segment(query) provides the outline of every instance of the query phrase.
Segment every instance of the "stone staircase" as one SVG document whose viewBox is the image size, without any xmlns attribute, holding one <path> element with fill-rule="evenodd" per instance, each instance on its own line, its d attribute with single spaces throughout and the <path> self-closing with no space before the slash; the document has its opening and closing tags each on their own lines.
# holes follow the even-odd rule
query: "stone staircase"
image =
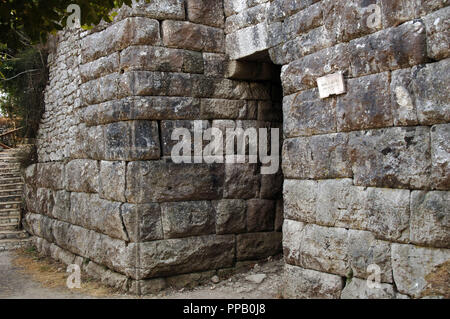
<svg viewBox="0 0 450 319">
<path fill-rule="evenodd" d="M 16 153 L 19 149 L 12 149 L 0 151 L 0 251 L 14 249 L 25 246 L 30 240 L 28 233 L 21 229 L 21 212 L 23 185 L 23 181 L 21 176 L 19 163 L 17 162 Z"/>
</svg>

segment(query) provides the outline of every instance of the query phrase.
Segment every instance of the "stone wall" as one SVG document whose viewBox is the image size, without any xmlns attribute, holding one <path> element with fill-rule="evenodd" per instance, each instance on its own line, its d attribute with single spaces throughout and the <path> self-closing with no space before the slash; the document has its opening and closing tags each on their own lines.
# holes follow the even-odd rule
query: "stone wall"
<svg viewBox="0 0 450 319">
<path fill-rule="evenodd" d="M 215 274 L 221 275 L 249 262 L 281 253 L 282 200 L 282 174 L 261 176 L 259 164 L 174 164 L 170 155 L 175 142 L 170 139 L 174 128 L 185 128 L 194 132 L 194 120 L 199 120 L 203 128 L 252 127 L 281 127 L 281 103 L 276 103 L 276 89 L 268 77 L 258 81 L 231 80 L 225 77 L 228 58 L 225 53 L 223 1 L 165 0 L 122 8 L 112 24 L 102 24 L 89 31 L 65 31 L 59 34 L 54 51 L 49 57 L 50 81 L 46 91 L 46 110 L 40 128 L 38 142 L 39 163 L 27 168 L 26 177 L 27 226 L 41 252 L 69 264 L 79 263 L 83 270 L 111 285 L 137 293 L 148 293 L 163 289 L 166 285 L 177 286 L 208 280 Z"/>
<path fill-rule="evenodd" d="M 450 100 L 448 87 L 450 70 L 448 19 L 450 14 L 447 0 L 392 1 L 388 0 L 185 0 L 165 0 L 121 10 L 112 25 L 101 25 L 91 32 L 62 32 L 55 54 L 50 58 L 51 78 L 47 92 L 47 108 L 39 135 L 39 164 L 27 168 L 28 225 L 40 250 L 68 263 L 76 262 L 108 283 L 144 294 L 190 278 L 200 281 L 222 269 L 236 266 L 243 261 L 267 257 L 280 249 L 283 202 L 279 200 L 281 175 L 261 177 L 258 165 L 178 165 L 170 162 L 171 133 L 176 126 L 193 130 L 193 120 L 202 120 L 205 127 L 251 126 L 258 127 L 279 126 L 280 117 L 276 86 L 264 72 L 271 62 L 280 66 L 283 91 L 283 142 L 284 206 L 283 245 L 285 261 L 284 296 L 294 298 L 417 298 L 449 295 L 450 226 L 449 222 Z M 319 99 L 316 78 L 341 71 L 346 81 L 346 94 Z M 380 270 L 380 288 L 371 290 L 365 281 L 373 274 L 373 265 Z"/>
<path fill-rule="evenodd" d="M 283 148 L 284 206 L 283 246 L 286 263 L 284 278 L 284 297 L 307 298 L 394 298 L 436 296 L 449 296 L 448 277 L 450 258 L 449 162 L 450 102 L 449 15 L 448 1 L 334 0 L 293 1 L 289 0 L 259 1 L 225 0 L 227 53 L 233 58 L 244 58 L 268 50 L 273 63 L 282 65 L 284 144 Z M 320 100 L 316 78 L 335 72 L 343 72 L 348 93 Z M 369 289 L 366 280 L 372 273 L 368 265 L 376 264 L 382 272 L 380 289 Z"/>
</svg>

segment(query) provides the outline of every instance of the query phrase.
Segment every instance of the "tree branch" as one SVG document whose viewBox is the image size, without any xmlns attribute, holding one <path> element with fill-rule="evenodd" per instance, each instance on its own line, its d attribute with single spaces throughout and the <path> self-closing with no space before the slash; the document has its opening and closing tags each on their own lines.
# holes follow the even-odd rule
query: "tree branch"
<svg viewBox="0 0 450 319">
<path fill-rule="evenodd" d="M 30 70 L 24 71 L 10 78 L 4 79 L 0 79 L 0 81 L 8 81 L 16 78 L 24 74 L 40 71 L 39 69 L 34 69 Z"/>
</svg>

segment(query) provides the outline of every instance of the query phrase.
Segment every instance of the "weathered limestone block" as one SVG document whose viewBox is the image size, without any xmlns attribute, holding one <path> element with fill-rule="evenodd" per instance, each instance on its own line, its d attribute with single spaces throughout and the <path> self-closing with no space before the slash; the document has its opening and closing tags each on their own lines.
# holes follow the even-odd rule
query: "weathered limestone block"
<svg viewBox="0 0 450 319">
<path fill-rule="evenodd" d="M 164 20 L 161 26 L 163 37 L 163 42 L 165 46 L 190 50 L 206 52 L 220 53 L 224 53 L 224 43 L 225 45 L 224 33 L 222 29 L 202 25 L 184 21 L 178 21 Z"/>
<path fill-rule="evenodd" d="M 161 208 L 159 204 L 153 203 L 148 204 L 123 204 L 121 207 L 121 212 L 125 228 L 131 242 L 144 242 L 164 239 L 161 218 Z"/>
<path fill-rule="evenodd" d="M 373 188 L 366 189 L 362 187 L 354 186 L 352 179 L 311 181 L 307 180 L 284 180 L 284 196 L 285 218 L 308 223 L 313 223 L 333 227 L 351 228 L 370 231 L 380 238 L 388 240 L 409 241 L 409 190 L 404 190 Z"/>
<path fill-rule="evenodd" d="M 285 137 L 309 136 L 318 134 L 335 133 L 336 131 L 336 98 L 320 99 L 319 94 L 317 89 L 313 89 L 284 97 L 283 104 L 283 130 Z"/>
<path fill-rule="evenodd" d="M 282 234 L 279 232 L 261 232 L 259 233 L 254 233 L 240 234 L 236 236 L 237 246 L 237 260 L 241 261 L 244 260 L 251 260 L 262 259 L 271 256 L 275 255 L 282 251 Z"/>
<path fill-rule="evenodd" d="M 237 199 L 226 199 L 215 202 L 216 218 L 216 234 L 229 234 L 242 233 L 246 231 L 246 212 L 247 206 L 245 200 Z"/>
<path fill-rule="evenodd" d="M 131 86 L 130 88 L 129 83 L 124 83 L 123 78 L 119 73 L 112 73 L 96 79 L 83 83 L 80 87 L 81 91 L 82 105 L 85 106 L 89 105 L 96 104 L 110 100 L 119 99 L 132 95 Z"/>
<path fill-rule="evenodd" d="M 24 181 L 24 183 L 31 187 L 35 187 L 37 184 L 37 174 L 36 176 L 37 170 L 37 164 L 30 164 L 25 170 L 23 175 Z"/>
<path fill-rule="evenodd" d="M 115 201 L 124 202 L 126 201 L 125 196 L 126 166 L 126 162 L 112 161 L 100 161 L 99 184 L 100 184 L 99 191 L 99 196 L 102 198 Z"/>
<path fill-rule="evenodd" d="M 303 231 L 306 225 L 304 223 L 291 220 L 285 218 L 283 225 L 283 232 L 282 243 L 284 259 L 287 264 L 292 265 L 300 266 L 301 264 L 300 246 L 304 235 Z"/>
<path fill-rule="evenodd" d="M 350 53 L 351 69 L 351 75 L 355 77 L 413 66 L 419 64 L 426 62 L 426 36 L 425 27 L 422 22 L 409 22 L 395 28 L 387 29 L 365 37 L 350 41 L 348 49 Z"/>
<path fill-rule="evenodd" d="M 263 175 L 262 174 L 261 179 L 260 198 L 269 199 L 276 199 L 281 198 L 283 186 L 283 183 L 284 177 L 280 169 L 277 174 L 271 175 Z"/>
<path fill-rule="evenodd" d="M 443 124 L 431 127 L 431 159 L 432 163 L 431 176 L 432 187 L 437 189 L 446 190 L 450 190 L 450 147 L 448 142 L 450 139 L 450 124 Z"/>
<path fill-rule="evenodd" d="M 286 264 L 283 273 L 283 294 L 284 298 L 313 299 L 340 299 L 341 291 L 344 285 L 342 278 L 338 276 L 320 272 Z"/>
<path fill-rule="evenodd" d="M 127 182 L 126 197 L 128 202 L 133 203 L 145 203 L 171 201 L 194 200 L 208 200 L 219 199 L 222 194 L 223 174 L 223 165 L 193 164 L 176 164 L 169 162 L 158 161 L 142 162 L 129 162 L 127 169 Z"/>
<path fill-rule="evenodd" d="M 225 74 L 225 71 L 228 57 L 224 54 L 210 53 L 203 53 L 204 67 L 204 75 L 208 77 L 214 77 L 223 78 Z"/>
<path fill-rule="evenodd" d="M 155 71 L 174 72 L 197 73 L 203 73 L 204 66 L 202 53 L 192 51 L 159 47 L 147 46 L 133 46 L 127 48 L 120 53 L 120 67 L 122 71 Z"/>
<path fill-rule="evenodd" d="M 235 240 L 233 235 L 210 235 L 212 236 L 193 237 L 178 239 L 171 239 L 140 244 L 141 265 L 140 278 L 148 278 L 166 276 L 170 275 L 202 271 L 213 269 L 232 267 L 235 251 Z"/>
<path fill-rule="evenodd" d="M 411 195 L 411 215 L 410 234 L 411 242 L 419 245 L 435 247 L 450 248 L 450 193 L 443 191 L 434 191 L 430 192 L 420 191 L 413 191 Z"/>
<path fill-rule="evenodd" d="M 347 134 L 337 133 L 339 134 L 332 134 L 286 139 L 284 142 L 282 155 L 283 157 L 283 171 L 285 178 L 304 179 L 315 179 L 336 178 L 351 177 L 352 175 L 350 164 L 350 154 L 348 148 L 348 138 Z"/>
<path fill-rule="evenodd" d="M 85 37 L 81 40 L 82 56 L 83 63 L 87 63 L 103 56 L 109 55 L 115 51 L 120 51 L 131 45 L 151 45 L 160 44 L 159 21 L 142 17 L 132 17 L 120 21 L 109 26 L 104 30 L 100 32 L 94 33 Z"/>
<path fill-rule="evenodd" d="M 282 198 L 281 200 L 277 200 L 276 205 L 275 227 L 275 231 L 280 232 L 282 231 L 282 227 L 284 222 L 284 205 Z"/>
<path fill-rule="evenodd" d="M 128 237 L 122 221 L 121 213 L 120 209 L 121 203 L 117 202 L 113 202 L 101 199 L 95 194 L 75 193 L 71 193 L 70 200 L 70 218 L 69 222 L 82 227 L 110 236 L 110 237 L 128 241 Z"/>
<path fill-rule="evenodd" d="M 275 201 L 271 200 L 256 199 L 252 199 L 247 201 L 247 232 L 274 231 L 275 211 Z"/>
<path fill-rule="evenodd" d="M 430 129 L 427 127 L 413 127 L 409 128 L 392 128 L 368 131 L 354 132 L 350 133 L 349 146 L 354 176 L 354 184 L 362 186 L 370 186 L 400 188 L 410 188 L 421 189 L 430 187 L 430 181 L 429 177 L 431 165 L 430 144 Z"/>
<path fill-rule="evenodd" d="M 344 73 L 349 69 L 350 62 L 347 44 L 338 44 L 336 46 L 319 51 L 295 61 L 286 66 L 283 66 L 281 76 L 285 96 L 300 91 L 316 87 L 317 85 L 316 79 L 327 74 L 334 73 L 340 71 Z"/>
<path fill-rule="evenodd" d="M 64 167 L 65 169 L 64 163 L 60 162 L 54 162 L 52 163 L 38 163 L 36 170 L 36 176 L 40 176 L 37 180 L 37 187 L 49 188 L 55 190 L 62 190 L 64 187 Z"/>
<path fill-rule="evenodd" d="M 237 14 L 231 16 L 226 19 L 225 26 L 225 33 L 228 34 L 235 32 L 240 29 L 242 29 L 249 26 L 256 25 L 265 21 L 268 7 L 269 7 L 269 3 L 264 3 L 241 11 Z"/>
<path fill-rule="evenodd" d="M 321 26 L 323 22 L 323 12 L 322 3 L 318 3 L 310 5 L 303 10 L 295 14 L 290 16 L 283 21 L 282 27 L 282 31 L 286 36 L 291 37 L 305 33 L 310 30 Z"/>
<path fill-rule="evenodd" d="M 427 296 L 446 296 L 448 299 L 448 286 L 449 278 L 448 278 L 450 259 L 450 250 L 446 249 L 423 248 L 411 245 L 392 244 L 392 262 L 394 281 L 399 292 L 403 293 L 415 298 Z"/>
<path fill-rule="evenodd" d="M 224 198 L 232 198 L 247 199 L 259 197 L 258 196 L 260 185 L 260 180 L 259 169 L 257 164 L 225 164 Z"/>
<path fill-rule="evenodd" d="M 105 125 L 105 137 L 106 141 L 105 150 L 105 160 L 146 160 L 159 159 L 161 154 L 159 138 L 158 126 L 157 122 L 151 121 L 128 121 L 126 122 L 118 122 Z"/>
<path fill-rule="evenodd" d="M 144 0 L 138 0 L 133 2 L 131 7 L 125 5 L 120 8 L 117 12 L 116 20 L 120 20 L 126 17 L 133 16 L 142 16 L 156 19 L 160 20 L 169 19 L 178 19 L 182 20 L 185 19 L 185 9 L 184 0 L 164 0 L 152 1 L 148 2 Z"/>
<path fill-rule="evenodd" d="M 271 5 L 268 11 L 268 22 L 274 22 L 283 20 L 287 17 L 290 16 L 314 3 L 320 0 L 309 0 L 305 1 L 289 0 L 275 0 L 271 1 Z"/>
<path fill-rule="evenodd" d="M 87 155 L 90 158 L 99 160 L 104 159 L 105 149 L 105 132 L 103 126 L 99 125 L 99 126 L 86 127 L 85 130 L 80 132 L 81 133 L 80 137 L 82 142 L 81 151 Z"/>
<path fill-rule="evenodd" d="M 183 137 L 176 135 L 179 140 L 173 140 L 172 137 L 173 132 L 178 129 L 187 129 L 190 133 L 191 140 L 190 149 L 191 152 L 187 154 L 180 154 L 176 153 L 176 155 L 193 156 L 195 151 L 195 134 L 200 134 L 200 139 L 202 139 L 203 133 L 210 126 L 208 121 L 201 121 L 199 128 L 202 129 L 198 132 L 195 132 L 196 128 L 195 125 L 195 121 L 181 120 L 172 121 L 168 121 L 162 120 L 160 126 L 161 124 L 161 133 L 162 151 L 162 155 L 165 156 L 170 157 L 174 146 L 179 143 L 180 143 Z M 202 151 L 209 142 L 202 140 Z"/>
<path fill-rule="evenodd" d="M 70 199 L 71 193 L 63 190 L 61 191 L 51 191 L 51 195 L 53 200 L 49 202 L 48 209 L 49 216 L 50 216 L 58 220 L 67 221 L 71 221 L 70 204 Z"/>
<path fill-rule="evenodd" d="M 347 94 L 337 97 L 336 112 L 338 131 L 355 131 L 364 129 L 388 127 L 393 126 L 392 108 L 390 102 L 390 93 L 389 88 L 390 74 L 386 72 L 379 74 L 371 75 L 349 80 L 347 84 Z"/>
<path fill-rule="evenodd" d="M 247 101 L 243 100 L 238 100 L 216 99 L 201 99 L 200 107 L 201 109 L 201 119 L 237 119 L 241 113 L 241 111 L 245 109 L 247 105 Z"/>
<path fill-rule="evenodd" d="M 243 0 L 224 0 L 224 12 L 226 17 L 228 17 L 232 15 L 237 14 L 242 11 L 248 8 L 247 1 Z"/>
<path fill-rule="evenodd" d="M 447 89 L 447 84 L 450 80 L 450 58 L 439 62 L 428 64 L 424 66 L 418 66 L 408 69 L 396 71 L 392 73 L 391 91 L 391 98 L 394 109 L 394 123 L 397 125 L 417 125 L 417 123 L 425 125 L 431 125 L 450 121 L 450 94 Z"/>
<path fill-rule="evenodd" d="M 112 271 L 100 265 L 90 261 L 82 270 L 92 277 L 100 281 L 107 286 L 112 287 L 121 291 L 126 291 L 127 286 L 128 282 L 128 278 L 121 274 Z"/>
<path fill-rule="evenodd" d="M 67 163 L 65 171 L 65 186 L 68 191 L 76 192 L 95 193 L 99 192 L 99 165 L 97 161 L 93 160 L 74 160 Z"/>
<path fill-rule="evenodd" d="M 223 1 L 219 0 L 210 0 L 206 1 L 202 0 L 188 0 L 186 4 L 187 8 L 187 16 L 188 20 L 192 22 L 211 26 L 220 28 L 224 26 L 224 20 Z"/>
<path fill-rule="evenodd" d="M 119 71 L 119 53 L 115 52 L 115 53 L 109 55 L 105 57 L 102 57 L 94 61 L 84 64 L 80 65 L 80 73 L 81 79 L 83 83 L 92 80 L 96 79 L 111 73 Z"/>
<path fill-rule="evenodd" d="M 428 57 L 433 58 L 431 59 L 439 60 L 450 57 L 450 30 L 450 25 L 449 21 L 450 13 L 450 7 L 447 7 L 428 15 L 423 18 L 427 33 L 427 41 Z"/>
<path fill-rule="evenodd" d="M 181 202 L 165 203 L 161 204 L 161 213 L 162 225 L 165 239 L 189 237 L 192 236 L 209 235 L 215 233 L 215 211 L 211 202 L 209 201 L 193 201 L 189 202 Z"/>
<path fill-rule="evenodd" d="M 357 278 L 352 278 L 350 282 L 346 284 L 341 294 L 341 299 L 396 299 L 396 293 L 394 289 L 393 285 L 381 283 L 379 288 L 369 288 L 366 280 L 362 280 Z"/>
<path fill-rule="evenodd" d="M 256 25 L 241 29 L 237 31 L 226 36 L 226 52 L 230 57 L 231 60 L 239 59 L 267 49 L 269 48 L 268 32 L 266 23 L 263 22 Z"/>
</svg>

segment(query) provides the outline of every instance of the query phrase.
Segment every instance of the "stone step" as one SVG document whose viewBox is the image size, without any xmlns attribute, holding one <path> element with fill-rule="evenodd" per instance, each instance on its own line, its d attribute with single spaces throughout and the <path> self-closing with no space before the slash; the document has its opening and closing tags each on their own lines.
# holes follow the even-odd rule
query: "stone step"
<svg viewBox="0 0 450 319">
<path fill-rule="evenodd" d="M 5 225 L 16 224 L 18 225 L 20 221 L 20 217 L 12 217 L 14 218 L 8 217 L 0 217 L 0 225 Z"/>
<path fill-rule="evenodd" d="M 23 239 L 28 238 L 31 236 L 24 230 L 20 230 L 22 231 L 0 231 L 0 240 L 9 239 Z"/>
<path fill-rule="evenodd" d="M 17 194 L 15 195 L 11 195 L 1 196 L 0 194 L 0 203 L 11 202 L 20 202 L 21 200 L 21 194 Z"/>
<path fill-rule="evenodd" d="M 25 239 L 10 239 L 0 240 L 0 251 L 12 250 L 20 248 L 25 247 L 31 244 L 32 238 L 27 238 Z"/>
<path fill-rule="evenodd" d="M 17 178 L 21 177 L 21 173 L 19 172 L 0 172 L 0 176 L 3 178 Z"/>
<path fill-rule="evenodd" d="M 10 202 L 1 202 L 0 205 L 0 210 L 5 209 L 19 209 L 22 202 L 20 201 L 14 201 Z"/>
<path fill-rule="evenodd" d="M 23 189 L 21 188 L 10 188 L 8 189 L 0 189 L 0 196 L 18 195 L 22 195 Z"/>
<path fill-rule="evenodd" d="M 24 184 L 22 182 L 20 183 L 14 183 L 4 184 L 0 184 L 0 190 L 8 190 L 13 189 L 22 188 Z"/>
<path fill-rule="evenodd" d="M 21 211 L 18 209 L 13 209 L 11 210 L 0 210 L 0 217 L 11 218 L 20 218 Z"/>
<path fill-rule="evenodd" d="M 0 176 L 0 185 L 19 183 L 22 182 L 22 178 L 20 177 L 4 178 Z"/>
<path fill-rule="evenodd" d="M 19 223 L 17 221 L 16 223 L 4 224 L 0 224 L 0 231 L 18 231 L 19 227 Z"/>
</svg>

